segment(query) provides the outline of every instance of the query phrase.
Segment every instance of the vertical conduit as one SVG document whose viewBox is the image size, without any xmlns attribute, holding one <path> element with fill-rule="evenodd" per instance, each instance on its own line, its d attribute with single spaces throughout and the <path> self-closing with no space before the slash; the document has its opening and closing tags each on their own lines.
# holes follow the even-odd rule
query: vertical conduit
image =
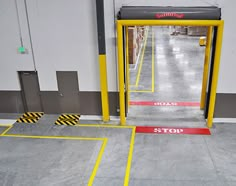
<svg viewBox="0 0 236 186">
<path fill-rule="evenodd" d="M 96 0 L 96 4 L 97 22 L 97 27 L 98 41 L 99 57 L 100 75 L 100 79 L 101 95 L 102 109 L 103 121 L 109 121 L 110 119 L 109 108 L 108 93 L 107 78 L 106 59 L 106 55 L 105 36 L 105 30 L 104 11 L 104 1 L 102 0 Z"/>
</svg>

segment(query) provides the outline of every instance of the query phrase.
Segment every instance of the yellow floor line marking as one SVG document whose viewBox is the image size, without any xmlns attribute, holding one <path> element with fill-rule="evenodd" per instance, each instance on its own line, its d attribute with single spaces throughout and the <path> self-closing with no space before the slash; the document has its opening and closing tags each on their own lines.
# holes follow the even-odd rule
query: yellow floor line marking
<svg viewBox="0 0 236 186">
<path fill-rule="evenodd" d="M 9 127 L 13 125 L 14 124 L 0 124 L 0 127 Z"/>
<path fill-rule="evenodd" d="M 144 42 L 144 46 L 141 57 L 141 61 L 139 66 L 138 73 L 136 80 L 135 86 L 137 87 L 139 83 L 141 72 L 144 59 L 144 54 L 146 50 L 147 39 L 149 34 L 149 29 L 147 32 L 147 35 Z"/>
<path fill-rule="evenodd" d="M 72 140 L 83 140 L 87 141 L 85 140 L 90 141 L 102 141 L 105 139 L 103 138 L 96 138 L 84 137 L 68 136 L 36 136 L 16 134 L 5 134 L 0 136 L 7 137 L 23 138 L 41 139 L 57 139 Z"/>
<path fill-rule="evenodd" d="M 103 141 L 102 145 L 99 152 L 98 156 L 96 160 L 95 165 L 93 169 L 92 173 L 89 179 L 88 186 L 92 186 L 94 180 L 96 176 L 97 171 L 99 167 L 104 152 L 108 141 L 108 138 L 95 138 L 77 137 L 59 136 L 37 136 L 19 135 L 13 135 L 9 134 L 7 135 L 1 134 L 0 136 L 3 137 L 10 137 L 19 138 L 42 139 L 55 139 L 72 140 L 77 140 L 94 141 Z M 12 127 L 9 127 L 5 132 L 9 131 Z"/>
<path fill-rule="evenodd" d="M 88 186 L 92 186 L 94 180 L 98 169 L 102 158 L 103 154 L 105 150 L 106 144 L 107 146 L 107 141 L 109 140 L 105 139 L 103 141 L 102 147 L 100 149 L 99 154 L 98 156 L 93 170 L 88 183 Z"/>
<path fill-rule="evenodd" d="M 96 161 L 93 171 L 89 179 L 88 186 L 92 186 L 94 180 L 96 176 L 97 171 L 99 167 L 105 148 L 107 144 L 108 138 L 96 138 L 69 136 L 39 136 L 15 134 L 5 134 L 14 126 L 11 126 L 5 130 L 1 135 L 0 133 L 0 137 L 8 137 L 23 138 L 42 139 L 55 139 L 74 140 L 78 140 L 97 141 L 103 141 L 103 143 L 100 149 L 99 154 Z M 130 173 L 132 161 L 134 145 L 135 142 L 136 126 L 113 126 L 101 124 L 82 124 L 76 126 L 84 127 L 111 128 L 132 129 L 132 133 L 131 135 L 129 152 L 128 157 L 125 174 L 124 182 L 124 186 L 128 186 L 129 184 Z"/>
<path fill-rule="evenodd" d="M 128 158 L 126 169 L 126 172 L 124 182 L 124 186 L 128 186 L 129 184 L 130 173 L 132 161 L 133 153 L 134 146 L 135 140 L 136 128 L 135 126 L 132 130 L 132 133 L 130 141 L 130 146 Z"/>
<path fill-rule="evenodd" d="M 140 93 L 154 93 L 155 91 L 155 66 L 153 65 L 155 65 L 154 61 L 155 63 L 154 52 L 154 33 L 152 30 L 152 78 L 151 76 L 152 80 L 152 86 L 151 90 L 129 90 L 129 92 Z M 133 86 L 135 85 L 131 85 L 129 86 Z"/>
<path fill-rule="evenodd" d="M 155 71 L 154 60 L 155 62 L 154 53 L 154 33 L 152 30 L 152 92 L 156 91 L 155 90 Z"/>
<path fill-rule="evenodd" d="M 138 72 L 141 71 L 140 68 L 141 64 L 143 61 L 144 57 L 144 53 L 146 49 L 146 42 L 148 37 L 149 31 L 149 27 L 146 32 L 147 32 L 147 34 L 145 38 L 144 43 L 142 50 L 140 61 Z M 130 85 L 128 86 L 133 86 L 137 87 L 137 82 L 138 76 L 136 76 L 136 81 L 135 85 Z"/>
<path fill-rule="evenodd" d="M 9 127 L 3 131 L 0 135 L 1 136 L 5 135 L 13 126 L 13 125 Z"/>
</svg>

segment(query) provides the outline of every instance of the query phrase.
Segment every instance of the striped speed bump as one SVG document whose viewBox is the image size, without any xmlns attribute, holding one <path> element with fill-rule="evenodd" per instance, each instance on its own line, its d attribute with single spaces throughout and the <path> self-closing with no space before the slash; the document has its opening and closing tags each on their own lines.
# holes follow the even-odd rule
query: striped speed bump
<svg viewBox="0 0 236 186">
<path fill-rule="evenodd" d="M 21 123 L 37 123 L 38 120 L 42 117 L 44 113 L 42 112 L 28 112 L 24 113 L 20 118 L 18 118 L 16 122 Z"/>
<path fill-rule="evenodd" d="M 77 125 L 79 123 L 80 115 L 81 114 L 63 114 L 59 116 L 59 117 L 55 123 L 57 125 L 65 125 L 70 126 Z"/>
</svg>

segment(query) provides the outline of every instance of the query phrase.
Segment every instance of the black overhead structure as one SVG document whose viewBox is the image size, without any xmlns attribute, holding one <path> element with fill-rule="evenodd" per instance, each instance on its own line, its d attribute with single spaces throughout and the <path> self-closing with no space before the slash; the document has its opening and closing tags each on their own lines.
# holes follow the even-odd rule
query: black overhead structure
<svg viewBox="0 0 236 186">
<path fill-rule="evenodd" d="M 217 7 L 170 7 L 140 6 L 123 6 L 120 10 L 118 14 L 118 19 L 131 20 L 137 19 L 138 20 L 163 19 L 174 20 L 178 19 L 191 20 L 220 20 L 221 18 L 221 9 Z"/>
</svg>

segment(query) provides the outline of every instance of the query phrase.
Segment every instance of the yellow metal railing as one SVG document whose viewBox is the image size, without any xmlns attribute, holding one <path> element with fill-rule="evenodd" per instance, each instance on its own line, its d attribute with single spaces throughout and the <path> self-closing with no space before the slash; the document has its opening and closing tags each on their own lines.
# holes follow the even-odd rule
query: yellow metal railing
<svg viewBox="0 0 236 186">
<path fill-rule="evenodd" d="M 166 25 L 166 26 L 170 25 L 177 26 L 205 26 L 212 27 L 214 26 L 218 28 L 216 46 L 215 58 L 214 65 L 212 83 L 210 97 L 209 110 L 208 114 L 207 125 L 208 127 L 212 127 L 214 111 L 215 107 L 216 94 L 218 78 L 219 69 L 221 52 L 221 48 L 223 35 L 223 31 L 224 21 L 222 20 L 118 20 L 117 23 L 118 56 L 119 82 L 119 95 L 120 101 L 119 99 L 120 107 L 120 122 L 121 126 L 126 124 L 125 109 L 125 94 L 124 75 L 124 71 L 123 48 L 123 26 L 162 26 Z"/>
<path fill-rule="evenodd" d="M 210 27 L 208 27 L 207 37 L 206 44 L 205 55 L 204 66 L 202 82 L 202 90 L 201 97 L 200 108 L 203 109 L 204 109 L 205 105 L 206 97 L 206 91 L 208 78 L 209 72 L 209 67 L 211 55 L 210 56 L 211 51 L 212 39 L 212 35 L 213 29 L 211 25 Z"/>
</svg>

